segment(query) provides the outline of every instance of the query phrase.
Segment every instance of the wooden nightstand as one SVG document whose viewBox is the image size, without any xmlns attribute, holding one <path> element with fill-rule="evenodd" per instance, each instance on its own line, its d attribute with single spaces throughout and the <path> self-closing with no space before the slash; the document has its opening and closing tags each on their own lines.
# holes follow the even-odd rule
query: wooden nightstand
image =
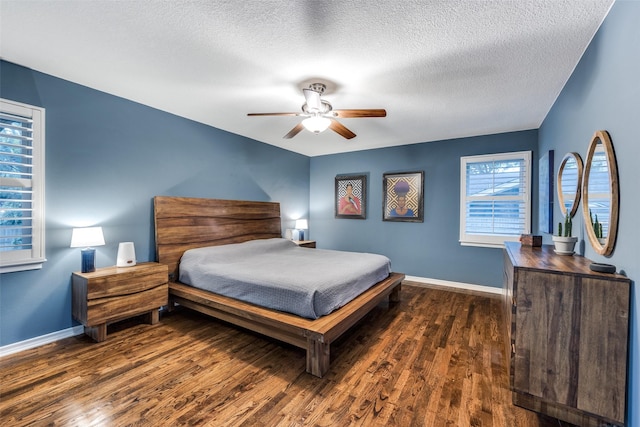
<svg viewBox="0 0 640 427">
<path fill-rule="evenodd" d="M 93 272 L 87 273 L 74 272 L 72 278 L 72 310 L 74 318 L 83 324 L 85 333 L 98 342 L 106 340 L 107 324 L 124 319 L 146 313 L 148 317 L 147 322 L 155 325 L 159 320 L 159 307 L 168 304 L 168 266 L 153 262 L 150 263 L 140 263 L 131 267 L 120 268 L 115 266 L 97 269 Z"/>
<path fill-rule="evenodd" d="M 314 240 L 294 240 L 293 242 L 299 246 L 301 247 L 310 248 L 316 248 L 316 241 Z"/>
</svg>

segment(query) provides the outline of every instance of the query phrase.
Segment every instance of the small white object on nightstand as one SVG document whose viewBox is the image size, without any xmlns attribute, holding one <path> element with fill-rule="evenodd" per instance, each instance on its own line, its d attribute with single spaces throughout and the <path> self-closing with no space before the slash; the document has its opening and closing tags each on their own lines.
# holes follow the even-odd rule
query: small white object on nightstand
<svg viewBox="0 0 640 427">
<path fill-rule="evenodd" d="M 130 267 L 136 265 L 136 258 L 134 244 L 133 242 L 121 242 L 118 247 L 117 260 L 116 267 Z"/>
</svg>

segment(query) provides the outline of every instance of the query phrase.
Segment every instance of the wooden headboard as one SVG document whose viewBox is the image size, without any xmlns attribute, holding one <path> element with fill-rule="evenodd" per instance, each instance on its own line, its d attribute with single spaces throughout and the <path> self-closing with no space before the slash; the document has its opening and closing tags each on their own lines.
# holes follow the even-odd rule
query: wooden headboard
<svg viewBox="0 0 640 427">
<path fill-rule="evenodd" d="M 160 263 L 167 264 L 170 278 L 177 281 L 178 265 L 182 254 L 189 249 L 201 247 L 243 242 L 256 239 L 282 237 L 281 229 L 280 206 L 278 202 L 263 202 L 162 196 L 155 196 L 154 201 L 154 211 L 156 259 Z"/>
</svg>

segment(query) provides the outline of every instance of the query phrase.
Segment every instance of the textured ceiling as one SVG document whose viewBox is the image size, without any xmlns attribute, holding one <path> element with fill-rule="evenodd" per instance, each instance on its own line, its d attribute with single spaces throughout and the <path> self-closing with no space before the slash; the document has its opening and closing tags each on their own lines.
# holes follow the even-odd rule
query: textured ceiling
<svg viewBox="0 0 640 427">
<path fill-rule="evenodd" d="M 158 0 L 28 1 L 0 0 L 0 55 L 2 59 L 269 144 L 310 156 L 538 128 L 612 5 L 613 0 L 469 0 L 429 1 L 425 0 L 333 1 L 271 0 L 162 1 Z M 249 112 L 298 112 L 304 101 L 301 89 L 316 80 L 329 84 L 324 97 L 337 109 L 386 108 L 387 118 L 345 118 L 340 121 L 358 136 L 348 141 L 330 130 L 315 136 L 305 130 L 292 139 L 281 138 L 302 119 L 298 117 L 246 117 Z"/>
</svg>

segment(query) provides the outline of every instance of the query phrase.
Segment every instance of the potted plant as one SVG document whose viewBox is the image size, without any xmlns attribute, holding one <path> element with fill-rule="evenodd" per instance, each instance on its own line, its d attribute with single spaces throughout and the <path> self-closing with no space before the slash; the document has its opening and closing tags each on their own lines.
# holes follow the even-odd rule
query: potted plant
<svg viewBox="0 0 640 427">
<path fill-rule="evenodd" d="M 578 239 L 572 236 L 572 220 L 571 216 L 567 212 L 564 222 L 564 231 L 563 228 L 563 223 L 561 222 L 558 223 L 558 235 L 551 236 L 555 247 L 555 252 L 560 255 L 574 255 L 574 249 Z"/>
<path fill-rule="evenodd" d="M 594 221 L 594 216 L 591 211 L 592 210 L 589 210 L 591 225 L 593 229 L 595 236 L 600 244 L 603 245 L 606 243 L 606 239 L 603 236 L 603 226 L 601 222 L 599 222 L 597 214 L 595 215 L 595 219 Z"/>
</svg>

